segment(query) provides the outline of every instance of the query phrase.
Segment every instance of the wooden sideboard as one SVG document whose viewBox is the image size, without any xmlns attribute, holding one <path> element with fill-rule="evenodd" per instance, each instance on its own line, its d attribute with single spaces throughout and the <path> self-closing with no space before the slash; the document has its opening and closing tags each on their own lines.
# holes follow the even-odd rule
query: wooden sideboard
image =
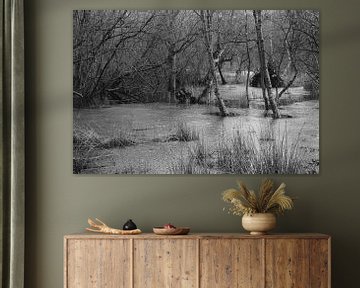
<svg viewBox="0 0 360 288">
<path fill-rule="evenodd" d="M 262 236 L 252 236 L 245 234 L 192 234 L 184 236 L 160 236 L 153 234 L 144 234 L 133 236 L 121 236 L 90 234 L 65 235 L 64 242 L 64 288 L 171 288 L 175 287 L 188 288 L 291 288 L 327 288 L 331 287 L 330 237 L 322 234 L 274 234 Z"/>
</svg>

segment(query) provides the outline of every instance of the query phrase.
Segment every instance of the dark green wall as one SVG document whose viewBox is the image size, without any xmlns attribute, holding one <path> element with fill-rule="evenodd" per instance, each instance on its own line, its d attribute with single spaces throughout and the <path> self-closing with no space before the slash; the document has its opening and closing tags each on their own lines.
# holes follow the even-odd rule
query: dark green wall
<svg viewBox="0 0 360 288">
<path fill-rule="evenodd" d="M 320 174 L 316 176 L 285 176 L 273 177 L 278 182 L 287 182 L 289 194 L 299 196 L 295 210 L 279 220 L 279 232 L 323 232 L 333 236 L 333 287 L 359 287 L 360 231 L 359 211 L 360 195 L 360 151 L 359 118 L 360 96 L 359 92 L 360 40 L 359 1 L 279 1 L 244 1 L 226 0 L 218 1 L 184 0 L 180 1 L 140 0 L 125 1 L 101 0 L 29 0 L 25 2 L 26 14 L 26 60 L 27 144 L 26 235 L 26 287 L 41 288 L 63 288 L 63 234 L 83 231 L 88 216 L 98 217 L 115 226 L 120 226 L 130 216 L 142 228 L 148 232 L 152 226 L 168 222 L 180 225 L 190 225 L 193 231 L 222 232 L 241 232 L 240 218 L 229 215 L 222 210 L 224 205 L 220 199 L 220 192 L 234 184 L 236 176 L 72 176 L 72 9 L 135 8 L 184 8 L 251 9 L 256 7 L 268 9 L 318 8 L 321 12 L 321 45 L 320 166 Z M 243 176 L 243 180 L 254 187 L 260 181 L 261 176 Z"/>
</svg>

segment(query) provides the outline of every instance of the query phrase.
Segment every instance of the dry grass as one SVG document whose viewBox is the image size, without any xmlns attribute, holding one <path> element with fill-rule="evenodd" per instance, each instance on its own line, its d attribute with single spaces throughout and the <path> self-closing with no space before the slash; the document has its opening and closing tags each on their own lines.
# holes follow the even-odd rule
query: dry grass
<svg viewBox="0 0 360 288">
<path fill-rule="evenodd" d="M 199 140 L 199 132 L 194 128 L 189 126 L 182 122 L 179 122 L 175 128 L 175 133 L 173 134 L 167 138 L 167 141 L 175 141 L 188 142 L 192 141 Z"/>
<path fill-rule="evenodd" d="M 174 164 L 171 171 L 180 174 L 222 173 L 231 174 L 301 174 L 305 172 L 306 162 L 305 152 L 299 146 L 300 141 L 301 129 L 295 139 L 289 140 L 288 132 L 286 126 L 281 129 L 274 131 L 273 127 L 268 124 L 259 129 L 258 134 L 254 130 L 250 130 L 246 133 L 235 132 L 231 140 L 219 142 L 215 147 L 210 148 L 201 140 L 196 142 L 196 144 L 189 146 L 188 150 L 175 166 Z"/>
<path fill-rule="evenodd" d="M 268 125 L 260 129 L 260 135 L 256 135 L 254 131 L 250 131 L 244 135 L 237 132 L 229 143 L 220 143 L 217 150 L 217 166 L 224 172 L 236 174 L 298 174 L 302 173 L 305 166 L 303 151 L 299 148 L 301 130 L 296 138 L 290 141 L 287 129 L 275 131 Z"/>
<path fill-rule="evenodd" d="M 210 170 L 207 166 L 206 162 L 203 162 L 199 163 L 199 159 L 198 159 L 192 155 L 191 156 L 191 152 L 189 149 L 189 155 L 187 156 L 183 156 L 174 163 L 173 164 L 170 170 L 171 175 L 172 174 L 210 174 Z"/>
<path fill-rule="evenodd" d="M 286 186 L 283 182 L 275 191 L 273 188 L 274 184 L 272 180 L 266 179 L 262 181 L 258 194 L 248 189 L 244 183 L 239 181 L 237 189 L 233 188 L 224 191 L 222 197 L 224 201 L 230 203 L 231 207 L 229 209 L 230 213 L 240 216 L 244 214 L 250 215 L 256 213 L 266 213 L 283 214 L 287 210 L 291 210 L 294 205 L 293 199 L 285 194 L 285 188 Z"/>
<path fill-rule="evenodd" d="M 88 169 L 98 166 L 97 162 L 98 158 L 97 150 L 101 145 L 101 139 L 99 135 L 92 129 L 84 129 L 78 126 L 74 126 L 73 135 L 73 174 L 79 174 Z"/>
<path fill-rule="evenodd" d="M 172 165 L 171 172 L 178 174 L 207 174 L 211 173 L 234 174 L 301 174 L 305 172 L 306 162 L 304 152 L 299 145 L 300 141 L 301 129 L 296 138 L 290 141 L 286 126 L 276 131 L 269 124 L 262 127 L 258 134 L 252 130 L 242 134 L 238 131 L 233 135 L 232 140 L 219 142 L 215 147 L 210 148 L 201 140 L 188 147 L 188 149 L 175 165 Z"/>
<path fill-rule="evenodd" d="M 74 123 L 73 134 L 73 174 L 79 174 L 89 169 L 95 169 L 100 167 L 102 162 L 111 154 L 107 149 L 120 148 L 127 146 L 133 145 L 136 143 L 132 139 L 129 133 L 115 128 L 112 137 L 105 137 L 98 134 L 92 126 L 86 125 L 81 126 Z"/>
<path fill-rule="evenodd" d="M 130 165 L 126 166 L 120 170 L 118 170 L 113 174 L 125 174 L 129 175 L 146 174 L 150 171 L 150 167 L 149 166 L 145 164 L 146 165 Z"/>
</svg>

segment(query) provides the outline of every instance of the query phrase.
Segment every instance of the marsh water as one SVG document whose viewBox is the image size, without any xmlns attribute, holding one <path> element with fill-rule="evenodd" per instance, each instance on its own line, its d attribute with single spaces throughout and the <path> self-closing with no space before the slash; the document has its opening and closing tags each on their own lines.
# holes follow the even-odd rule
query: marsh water
<svg viewBox="0 0 360 288">
<path fill-rule="evenodd" d="M 309 101 L 296 102 L 286 106 L 282 106 L 280 111 L 285 117 L 276 121 L 269 117 L 264 117 L 262 109 L 231 108 L 230 110 L 236 116 L 228 117 L 217 117 L 218 108 L 210 105 L 181 105 L 161 103 L 145 104 L 125 104 L 117 105 L 106 108 L 74 110 L 74 124 L 93 128 L 100 136 L 111 137 L 116 133 L 122 133 L 134 140 L 135 145 L 119 148 L 113 148 L 109 150 L 110 157 L 105 157 L 98 167 L 89 169 L 83 173 L 117 174 L 129 173 L 142 174 L 165 174 L 174 173 L 174 167 L 188 155 L 189 148 L 196 142 L 200 142 L 211 150 L 215 148 L 219 142 L 230 141 L 234 135 L 247 135 L 252 134 L 259 141 L 274 141 L 273 137 L 277 135 L 285 135 L 289 146 L 295 141 L 299 141 L 299 149 L 303 150 L 312 169 L 318 170 L 319 152 L 319 101 L 313 100 Z M 167 141 L 176 131 L 181 123 L 185 123 L 187 127 L 199 133 L 199 140 L 186 142 L 180 141 Z M 221 171 L 213 171 L 213 173 L 224 173 Z"/>
</svg>

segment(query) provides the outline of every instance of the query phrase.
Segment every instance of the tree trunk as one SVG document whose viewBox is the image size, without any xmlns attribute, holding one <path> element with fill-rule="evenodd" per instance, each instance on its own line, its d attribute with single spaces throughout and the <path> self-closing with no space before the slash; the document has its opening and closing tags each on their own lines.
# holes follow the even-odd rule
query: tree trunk
<svg viewBox="0 0 360 288">
<path fill-rule="evenodd" d="M 168 99 L 169 103 L 176 103 L 176 91 L 177 87 L 176 82 L 177 71 L 176 62 L 176 47 L 175 41 L 176 43 L 175 34 L 175 24 L 177 16 L 179 12 L 180 11 L 174 10 L 168 10 L 167 12 L 168 14 L 167 21 L 167 26 L 169 30 L 168 47 L 168 67 L 169 71 L 168 88 Z"/>
<path fill-rule="evenodd" d="M 212 77 L 214 86 L 214 93 L 217 99 L 220 115 L 224 117 L 228 116 L 228 112 L 224 102 L 220 95 L 218 88 L 218 85 L 215 72 L 216 68 L 215 62 L 213 58 L 213 53 L 211 33 L 211 21 L 212 23 L 211 15 L 211 11 L 207 10 L 201 10 L 201 18 L 203 25 L 204 33 L 204 37 L 208 58 L 210 69 L 210 76 Z"/>
<path fill-rule="evenodd" d="M 217 64 L 219 74 L 221 79 L 222 85 L 226 85 L 227 83 L 223 75 L 222 70 L 223 62 L 220 60 L 219 59 L 218 66 Z"/>
<path fill-rule="evenodd" d="M 289 59 L 288 65 L 286 68 L 287 73 L 294 73 L 292 78 L 287 84 L 280 92 L 277 96 L 277 102 L 283 94 L 284 93 L 289 89 L 296 79 L 296 78 L 298 74 L 298 70 L 295 64 L 296 63 L 294 59 L 294 57 L 289 44 L 287 40 L 286 40 L 285 44 L 287 53 Z"/>
<path fill-rule="evenodd" d="M 176 88 L 177 90 L 176 83 L 176 55 L 173 48 L 173 45 L 171 45 L 169 49 L 168 63 L 169 69 L 169 74 L 168 91 L 168 95 L 169 103 L 175 103 L 176 101 Z"/>
<path fill-rule="evenodd" d="M 247 102 L 247 108 L 249 108 L 249 81 L 251 65 L 251 61 L 249 48 L 248 29 L 248 23 L 247 10 L 245 10 L 245 26 L 246 44 L 247 61 L 248 63 L 247 68 L 246 87 L 246 91 L 245 91 Z"/>
<path fill-rule="evenodd" d="M 206 103 L 209 104 L 211 99 L 210 100 L 210 95 L 213 83 L 213 81 L 212 77 L 209 76 L 210 72 L 209 72 L 205 79 L 206 79 L 206 85 L 202 92 L 198 98 L 197 101 L 199 104 L 204 103 L 202 100 L 204 98 L 206 98 Z"/>
<path fill-rule="evenodd" d="M 263 54 L 262 54 L 259 42 L 259 34 L 257 43 L 259 56 L 260 68 L 260 82 L 262 91 L 262 95 L 264 100 L 265 110 L 265 116 L 269 115 L 268 114 L 269 108 L 269 101 L 268 97 L 266 93 L 265 76 L 265 72 L 266 66 L 267 65 L 263 64 L 262 59 Z M 257 15 L 254 9 L 254 16 L 256 27 L 256 31 L 258 31 L 257 20 Z M 265 67 L 262 66 L 266 65 L 265 66 Z"/>
<path fill-rule="evenodd" d="M 254 10 L 253 12 L 255 23 L 257 36 L 257 40 L 259 55 L 261 73 L 262 83 L 263 88 L 265 86 L 267 91 L 268 97 L 268 104 L 270 104 L 270 107 L 273 113 L 273 118 L 277 119 L 280 118 L 280 114 L 275 100 L 272 92 L 272 88 L 270 76 L 267 67 L 264 44 L 263 36 L 262 31 L 262 19 L 261 10 Z M 266 101 L 265 104 L 266 106 Z"/>
<path fill-rule="evenodd" d="M 298 72 L 297 68 L 295 67 L 297 66 L 293 66 L 293 69 L 295 69 L 294 74 L 292 78 L 287 84 L 280 92 L 277 99 L 278 101 L 283 94 L 284 93 L 289 89 L 296 79 Z"/>
<path fill-rule="evenodd" d="M 288 43 L 287 42 L 289 41 L 285 40 L 286 41 L 285 44 L 286 52 L 288 60 L 288 63 L 285 69 L 284 68 L 284 72 L 285 76 L 287 74 L 292 74 L 293 70 L 292 71 L 293 66 L 291 54 Z"/>
<path fill-rule="evenodd" d="M 265 110 L 265 115 L 269 114 L 268 113 L 269 107 L 269 102 L 268 97 L 266 93 L 265 80 L 265 74 L 263 69 L 260 69 L 261 78 L 260 81 L 262 91 L 262 95 L 264 100 Z"/>
</svg>

